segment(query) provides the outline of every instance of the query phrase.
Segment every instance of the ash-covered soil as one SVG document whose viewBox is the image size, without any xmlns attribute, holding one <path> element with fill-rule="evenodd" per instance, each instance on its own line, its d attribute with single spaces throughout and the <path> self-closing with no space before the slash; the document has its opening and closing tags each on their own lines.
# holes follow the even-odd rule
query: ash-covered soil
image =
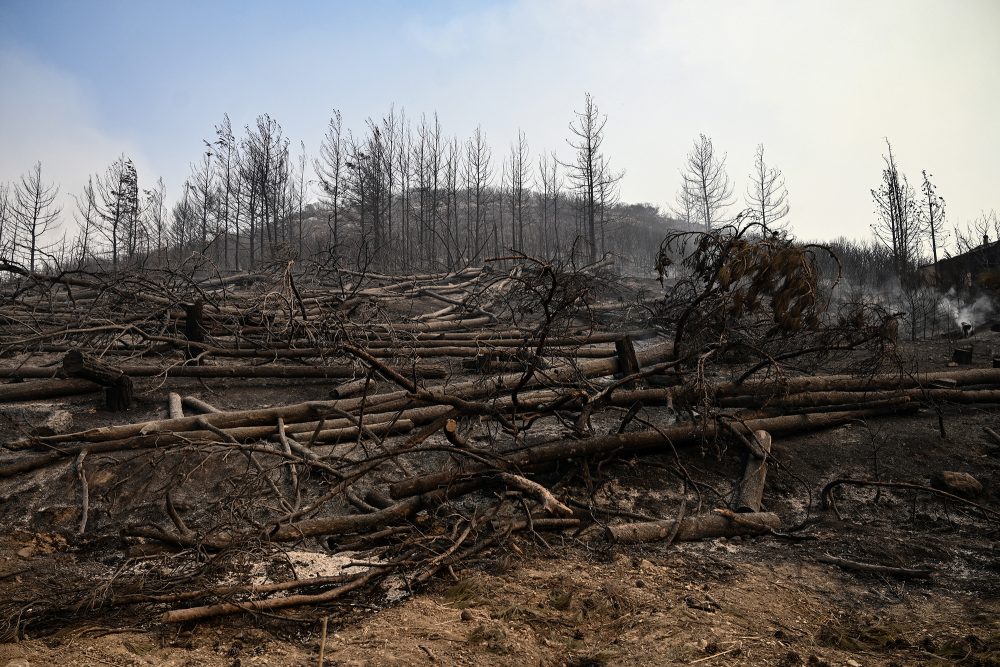
<svg viewBox="0 0 1000 667">
<path fill-rule="evenodd" d="M 565 535 L 525 533 L 465 565 L 439 574 L 427 587 L 412 592 L 384 587 L 359 600 L 279 614 L 243 615 L 189 625 L 164 626 L 152 615 L 120 607 L 82 622 L 76 609 L 66 609 L 63 621 L 28 626 L 19 641 L 0 644 L 0 665 L 318 665 L 322 619 L 328 619 L 324 653 L 326 665 L 667 665 L 1000 665 L 1000 553 L 997 548 L 998 521 L 974 509 L 908 490 L 843 487 L 836 492 L 838 514 L 820 507 L 819 491 L 834 478 L 878 479 L 923 484 L 940 470 L 973 474 L 987 489 L 975 502 L 995 512 L 1000 510 L 1000 451 L 982 427 L 1000 428 L 1000 411 L 996 407 L 943 405 L 914 414 L 853 423 L 828 431 L 776 439 L 763 502 L 796 531 L 788 535 L 672 544 L 594 546 Z M 0 539 L 0 597 L 42 600 L 72 579 L 80 589 L 102 587 L 118 572 L 171 564 L 154 546 L 74 534 L 80 515 L 77 476 L 71 463 L 0 484 L 0 512 L 6 529 Z M 562 498 L 584 498 L 596 518 L 675 518 L 686 494 L 689 512 L 719 506 L 732 492 L 744 466 L 739 450 L 707 448 L 565 466 L 536 478 Z M 329 381 L 266 382 L 171 380 L 169 390 L 197 396 L 222 408 L 245 408 L 328 398 Z M 91 473 L 92 526 L 153 505 L 142 495 L 158 485 L 163 472 L 137 460 L 133 479 Z M 138 383 L 138 405 L 126 415 L 107 414 L 93 396 L 50 401 L 73 412 L 75 429 L 163 416 L 167 388 L 150 379 Z M 286 577 L 314 571 L 318 556 L 293 562 L 262 545 L 257 551 L 208 557 L 222 567 L 269 568 Z M 913 370 L 946 369 L 955 343 L 941 340 L 903 346 Z M 819 560 L 827 556 L 902 568 L 931 568 L 929 580 L 849 572 Z M 175 464 L 172 474 L 202 475 L 204 489 L 224 481 L 224 472 L 239 462 L 212 459 L 213 466 Z M 989 367 L 1000 337 L 982 332 L 974 338 L 974 366 Z M 197 512 L 203 499 L 192 497 L 178 502 L 185 512 Z M 323 543 L 312 541 L 294 548 L 323 556 Z M 462 507 L 474 512 L 476 499 L 469 497 Z"/>
</svg>

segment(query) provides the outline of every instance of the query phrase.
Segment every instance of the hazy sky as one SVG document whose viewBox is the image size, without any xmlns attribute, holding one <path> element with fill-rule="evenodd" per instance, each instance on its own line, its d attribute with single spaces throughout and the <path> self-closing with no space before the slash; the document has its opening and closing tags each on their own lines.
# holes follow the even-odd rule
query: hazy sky
<svg viewBox="0 0 1000 667">
<path fill-rule="evenodd" d="M 347 126 L 360 131 L 366 117 L 383 115 L 393 103 L 412 117 L 437 110 L 445 132 L 464 138 L 480 123 L 499 156 L 522 128 L 534 154 L 555 149 L 568 159 L 567 126 L 588 90 L 608 117 L 605 147 L 615 166 L 626 170 L 622 199 L 669 205 L 680 185 L 679 169 L 699 132 L 712 136 L 739 194 L 744 193 L 756 143 L 764 142 L 768 159 L 784 171 L 790 195 L 793 231 L 802 237 L 866 236 L 873 216 L 870 190 L 879 181 L 886 136 L 914 186 L 925 168 L 934 175 L 952 224 L 961 224 L 1000 204 L 1000 0 L 781 2 L 652 1 L 340 2 L 0 0 L 0 181 L 13 179 L 37 160 L 65 192 L 79 192 L 90 173 L 102 171 L 122 151 L 135 159 L 143 185 L 163 175 L 169 194 L 179 192 L 190 165 L 227 111 L 238 129 L 265 111 L 278 119 L 296 147 L 300 139 L 315 153 L 332 108 L 340 108 Z"/>
</svg>

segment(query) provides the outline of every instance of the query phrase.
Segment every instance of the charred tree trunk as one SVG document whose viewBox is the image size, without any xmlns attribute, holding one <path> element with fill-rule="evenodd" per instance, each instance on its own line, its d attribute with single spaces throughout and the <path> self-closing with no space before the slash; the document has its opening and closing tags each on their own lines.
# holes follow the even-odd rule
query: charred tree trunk
<svg viewBox="0 0 1000 667">
<path fill-rule="evenodd" d="M 130 407 L 133 399 L 133 387 L 131 379 L 121 370 L 107 365 L 76 350 L 70 350 L 63 359 L 63 371 L 67 376 L 91 381 L 100 385 L 105 388 L 106 407 L 110 410 L 118 412 L 125 411 Z"/>
<path fill-rule="evenodd" d="M 102 387 L 86 379 L 54 379 L 29 382 L 19 382 L 0 386 L 0 403 L 48 399 L 94 392 Z"/>
<path fill-rule="evenodd" d="M 184 332 L 187 340 L 196 343 L 203 343 L 205 339 L 205 330 L 203 319 L 204 304 L 202 300 L 198 298 L 193 304 L 184 304 L 185 316 L 185 325 Z M 193 348 L 189 346 L 186 351 L 188 358 L 192 358 L 199 353 L 198 347 Z"/>
<path fill-rule="evenodd" d="M 763 458 L 749 454 L 743 476 L 733 506 L 736 512 L 744 513 L 761 512 L 763 495 L 767 470 L 767 458 L 771 449 L 771 436 L 766 431 L 758 430 L 752 434 L 760 450 L 766 456 Z"/>
</svg>

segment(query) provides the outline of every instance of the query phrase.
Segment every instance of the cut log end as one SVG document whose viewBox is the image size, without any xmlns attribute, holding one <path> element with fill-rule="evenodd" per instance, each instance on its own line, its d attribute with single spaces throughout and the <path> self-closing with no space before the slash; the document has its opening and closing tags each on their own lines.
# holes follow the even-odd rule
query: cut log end
<svg viewBox="0 0 1000 667">
<path fill-rule="evenodd" d="M 454 419 L 448 419 L 444 427 L 444 432 L 447 439 L 453 446 L 460 448 L 468 448 L 469 445 L 466 437 L 459 433 L 459 423 Z"/>
</svg>

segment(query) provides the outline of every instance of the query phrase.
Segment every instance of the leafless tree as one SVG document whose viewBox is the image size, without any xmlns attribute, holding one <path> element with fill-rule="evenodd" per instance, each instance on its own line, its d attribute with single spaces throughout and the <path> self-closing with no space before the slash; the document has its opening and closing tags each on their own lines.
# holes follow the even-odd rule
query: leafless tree
<svg viewBox="0 0 1000 667">
<path fill-rule="evenodd" d="M 716 156 L 712 140 L 704 134 L 700 134 L 687 158 L 684 171 L 682 172 L 685 200 L 690 200 L 692 216 L 692 222 L 696 222 L 709 230 L 716 226 L 727 222 L 725 215 L 726 209 L 735 202 L 732 198 L 733 186 L 726 173 L 725 166 L 726 154 L 720 158 Z"/>
<path fill-rule="evenodd" d="M 606 157 L 602 155 L 598 164 L 598 171 L 599 175 L 597 195 L 599 216 L 600 242 L 600 251 L 603 256 L 607 251 L 607 227 L 612 221 L 613 211 L 619 202 L 619 186 L 621 175 L 613 173 Z"/>
<path fill-rule="evenodd" d="M 696 216 L 695 209 L 695 203 L 691 193 L 690 193 L 683 183 L 675 198 L 675 202 L 671 209 L 672 215 L 689 227 L 694 225 Z"/>
<path fill-rule="evenodd" d="M 745 199 L 747 206 L 761 225 L 763 234 L 780 231 L 784 226 L 781 221 L 789 214 L 788 192 L 781 171 L 766 164 L 764 156 L 764 144 L 759 144 L 756 149 L 755 158 Z"/>
<path fill-rule="evenodd" d="M 223 265 L 228 269 L 230 260 L 230 234 L 236 231 L 238 240 L 238 224 L 240 208 L 238 202 L 239 181 L 238 177 L 239 147 L 233 133 L 229 116 L 225 114 L 222 123 L 215 128 L 216 138 L 213 144 L 217 159 L 218 178 L 216 199 L 217 223 L 222 242 Z"/>
<path fill-rule="evenodd" d="M 543 153 L 539 158 L 538 166 L 540 191 L 538 196 L 539 202 L 541 227 L 540 231 L 542 256 L 548 258 L 555 258 L 559 256 L 560 246 L 560 241 L 558 221 L 558 206 L 561 183 L 559 172 L 559 163 L 553 153 Z"/>
<path fill-rule="evenodd" d="M 1000 215 L 994 210 L 982 212 L 978 217 L 967 224 L 964 229 L 956 227 L 955 232 L 956 245 L 959 251 L 963 253 L 968 252 L 982 245 L 997 242 L 1000 238 Z"/>
<path fill-rule="evenodd" d="M 166 188 L 162 178 L 158 178 L 155 186 L 151 189 L 144 189 L 144 203 L 143 210 L 146 220 L 146 224 L 150 237 L 155 238 L 157 261 L 161 264 L 165 263 L 167 239 L 167 232 L 165 215 L 166 203 Z"/>
<path fill-rule="evenodd" d="M 367 123 L 367 134 L 361 138 L 348 137 L 345 165 L 346 169 L 345 194 L 351 210 L 356 213 L 361 243 L 379 264 L 391 258 L 386 246 L 391 218 L 392 198 L 392 162 L 389 158 L 392 147 L 381 122 L 369 119 Z"/>
<path fill-rule="evenodd" d="M 53 184 L 45 184 L 42 179 L 41 162 L 36 162 L 29 172 L 21 176 L 14 189 L 13 198 L 13 216 L 17 230 L 14 241 L 15 247 L 20 249 L 27 258 L 29 269 L 35 271 L 37 261 L 41 255 L 45 255 L 48 247 L 43 237 L 55 227 L 61 210 L 55 203 L 58 193 L 58 187 Z"/>
<path fill-rule="evenodd" d="M 460 237 L 459 212 L 459 175 L 462 170 L 462 153 L 458 139 L 454 138 L 447 143 L 444 165 L 444 209 L 445 213 L 444 228 L 444 238 L 446 254 L 446 264 L 449 270 L 453 270 L 463 262 L 462 244 Z"/>
<path fill-rule="evenodd" d="M 439 213 L 443 159 L 443 144 L 441 128 L 438 116 L 434 114 L 432 122 L 424 115 L 417 130 L 417 141 L 414 147 L 414 162 L 416 186 L 418 190 L 418 250 L 422 252 L 422 262 L 429 267 L 433 262 L 438 234 L 437 225 Z"/>
<path fill-rule="evenodd" d="M 282 215 L 287 212 L 288 181 L 290 176 L 289 163 L 289 141 L 284 136 L 280 124 L 267 113 L 258 117 L 254 126 L 249 127 L 241 145 L 240 176 L 244 193 L 243 199 L 249 224 L 248 232 L 250 263 L 254 263 L 255 257 L 264 258 L 266 246 L 276 244 L 284 234 L 284 229 L 280 226 Z"/>
<path fill-rule="evenodd" d="M 495 209 L 493 212 L 493 229 L 492 233 L 493 243 L 493 254 L 498 257 L 501 256 L 505 230 L 504 223 L 505 217 L 505 205 L 509 198 L 508 162 L 505 159 L 501 164 L 501 168 L 498 191 L 495 198 Z"/>
<path fill-rule="evenodd" d="M 511 248 L 524 253 L 529 251 L 525 238 L 525 228 L 524 217 L 526 194 L 527 189 L 525 181 L 528 177 L 528 147 L 524 133 L 519 130 L 517 141 L 512 143 L 507 171 L 509 178 L 508 186 L 511 220 Z"/>
<path fill-rule="evenodd" d="M 138 225 L 139 211 L 138 178 L 134 163 L 123 155 L 110 165 L 104 175 L 97 178 L 95 184 L 97 189 L 99 212 L 101 220 L 98 230 L 105 239 L 112 256 L 112 266 L 114 270 L 118 269 L 123 255 L 130 259 L 131 240 Z"/>
<path fill-rule="evenodd" d="M 213 159 L 214 155 L 211 145 L 206 142 L 201 162 L 196 165 L 192 165 L 192 173 L 184 186 L 191 189 L 191 197 L 190 202 L 193 207 L 199 224 L 198 237 L 203 252 L 215 241 L 210 233 L 214 225 L 210 224 L 210 217 L 214 214 L 216 207 L 215 167 Z"/>
<path fill-rule="evenodd" d="M 396 154 L 401 149 L 402 141 L 399 132 L 404 119 L 397 113 L 393 105 L 381 122 L 380 144 L 377 154 L 380 160 L 379 171 L 384 180 L 384 207 L 383 211 L 384 225 L 384 232 L 383 243 L 386 251 L 391 252 L 396 245 L 396 238 L 394 234 L 394 199 L 398 186 L 396 178 Z"/>
<path fill-rule="evenodd" d="M 887 140 L 888 154 L 884 156 L 885 167 L 882 174 L 882 179 L 879 188 L 870 190 L 876 206 L 876 221 L 872 226 L 876 236 L 891 252 L 896 272 L 901 281 L 907 279 L 916 266 L 920 253 L 921 225 L 915 193 L 904 175 L 900 173 L 890 144 Z"/>
<path fill-rule="evenodd" d="M 411 223 L 413 216 L 411 190 L 411 186 L 413 175 L 412 165 L 413 149 L 413 137 L 411 125 L 405 114 L 401 112 L 398 128 L 398 148 L 396 152 L 394 169 L 396 174 L 395 179 L 399 186 L 399 196 L 398 200 L 400 236 L 400 257 L 407 263 L 413 255 L 412 247 L 413 241 Z"/>
<path fill-rule="evenodd" d="M 492 194 L 492 153 L 481 130 L 478 125 L 473 135 L 466 143 L 465 178 L 465 187 L 467 195 L 468 225 L 467 236 L 470 246 L 467 250 L 467 256 L 473 261 L 479 260 L 488 242 L 486 220 Z"/>
<path fill-rule="evenodd" d="M 15 226 L 12 211 L 12 201 L 9 182 L 0 183 L 0 260 L 6 259 L 10 259 L 13 252 L 13 239 Z"/>
<path fill-rule="evenodd" d="M 305 143 L 300 141 L 300 151 L 297 163 L 297 171 L 294 177 L 294 199 L 296 207 L 297 219 L 297 256 L 301 259 L 304 255 L 304 251 L 303 236 L 304 232 L 303 225 L 303 214 L 309 182 L 306 176 L 306 166 L 308 160 Z"/>
<path fill-rule="evenodd" d="M 931 176 L 924 169 L 923 174 L 922 190 L 924 198 L 921 204 L 921 212 L 922 220 L 931 243 L 933 262 L 938 263 L 938 241 L 943 231 L 943 225 L 945 218 L 945 200 L 937 194 L 935 185 L 930 180 Z"/>
<path fill-rule="evenodd" d="M 597 228 L 599 216 L 601 188 L 621 179 L 624 174 L 611 171 L 601 149 L 604 138 L 604 129 L 608 118 L 600 113 L 590 94 L 586 92 L 584 111 L 575 113 L 576 121 L 570 124 L 569 128 L 574 138 L 567 141 L 576 154 L 574 163 L 566 165 L 569 170 L 569 177 L 580 197 L 586 236 L 589 246 L 589 256 L 591 263 L 596 262 L 598 249 Z"/>
<path fill-rule="evenodd" d="M 339 110 L 334 109 L 319 149 L 319 154 L 314 163 L 314 169 L 329 211 L 329 223 L 332 243 L 335 249 L 339 241 L 339 229 L 343 194 L 344 174 L 346 158 L 341 114 Z"/>
<path fill-rule="evenodd" d="M 77 237 L 77 243 L 76 262 L 81 265 L 88 261 L 93 250 L 94 236 L 99 226 L 101 221 L 93 177 L 89 177 L 87 184 L 80 195 L 73 195 L 75 203 L 75 209 L 73 216 L 79 230 Z"/>
</svg>

